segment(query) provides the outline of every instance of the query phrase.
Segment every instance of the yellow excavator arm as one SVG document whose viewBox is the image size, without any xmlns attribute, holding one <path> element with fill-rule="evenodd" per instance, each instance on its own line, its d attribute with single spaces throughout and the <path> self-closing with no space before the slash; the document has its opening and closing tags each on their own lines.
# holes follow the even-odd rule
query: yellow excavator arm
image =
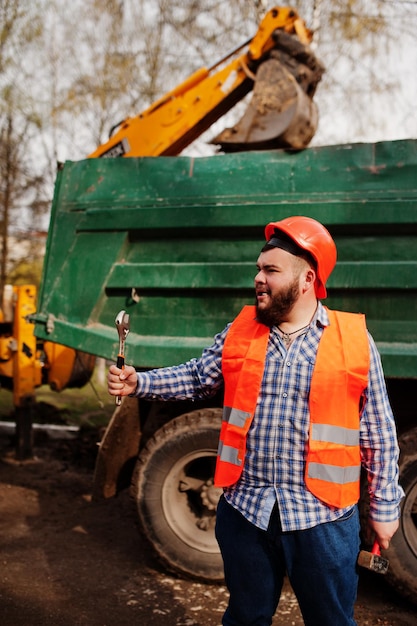
<svg viewBox="0 0 417 626">
<path fill-rule="evenodd" d="M 209 68 L 201 68 L 138 115 L 121 122 L 108 141 L 98 147 L 89 157 L 120 157 L 177 155 L 253 89 L 253 98 L 245 115 L 235 127 L 227 129 L 212 141 L 220 146 L 225 151 L 267 147 L 304 148 L 311 140 L 317 127 L 317 110 L 312 100 L 317 84 L 321 78 L 324 68 L 308 47 L 313 36 L 295 10 L 289 7 L 276 7 L 267 12 L 260 24 L 256 35 Z M 246 51 L 236 56 L 246 46 Z"/>
</svg>

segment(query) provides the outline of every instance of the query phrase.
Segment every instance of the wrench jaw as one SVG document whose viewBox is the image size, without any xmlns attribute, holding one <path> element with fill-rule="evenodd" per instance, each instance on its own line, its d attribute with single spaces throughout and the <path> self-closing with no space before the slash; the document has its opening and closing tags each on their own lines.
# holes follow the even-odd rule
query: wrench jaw
<svg viewBox="0 0 417 626">
<path fill-rule="evenodd" d="M 128 334 L 130 330 L 130 316 L 123 310 L 116 316 L 115 323 L 118 331 L 119 337 L 119 341 L 124 343 Z"/>
<path fill-rule="evenodd" d="M 123 370 L 125 361 L 124 356 L 125 341 L 130 329 L 130 322 L 129 315 L 123 310 L 116 316 L 115 323 L 118 331 L 119 339 L 119 351 L 117 359 L 117 367 Z M 116 396 L 116 405 L 120 406 L 122 400 L 121 396 Z"/>
</svg>

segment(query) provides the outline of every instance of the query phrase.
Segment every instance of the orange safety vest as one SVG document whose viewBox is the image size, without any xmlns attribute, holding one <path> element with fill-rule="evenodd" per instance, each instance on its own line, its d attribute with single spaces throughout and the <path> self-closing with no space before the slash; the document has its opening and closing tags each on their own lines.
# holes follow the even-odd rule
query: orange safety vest
<svg viewBox="0 0 417 626">
<path fill-rule="evenodd" d="M 320 341 L 310 387 L 309 409 L 310 413 L 310 429 L 306 463 L 305 480 L 307 488 L 318 498 L 329 505 L 342 508 L 358 502 L 359 496 L 360 465 L 359 426 L 361 401 L 368 382 L 369 358 L 369 346 L 364 315 L 327 310 L 331 324 L 325 328 Z M 265 359 L 270 329 L 257 321 L 255 306 L 246 306 L 231 325 L 224 344 L 222 366 L 225 383 L 224 409 L 215 476 L 215 485 L 223 487 L 233 485 L 239 478 L 243 469 L 246 446 L 246 439 L 255 411 L 265 364 Z"/>
</svg>

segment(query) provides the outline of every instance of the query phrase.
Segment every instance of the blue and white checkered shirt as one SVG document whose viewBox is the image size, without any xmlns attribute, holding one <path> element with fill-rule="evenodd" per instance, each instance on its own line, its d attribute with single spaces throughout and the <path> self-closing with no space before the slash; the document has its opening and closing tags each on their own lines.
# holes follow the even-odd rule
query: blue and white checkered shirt
<svg viewBox="0 0 417 626">
<path fill-rule="evenodd" d="M 255 415 L 247 439 L 247 450 L 243 472 L 238 482 L 225 490 L 225 499 L 260 529 L 267 529 L 273 507 L 277 502 L 283 531 L 303 530 L 339 518 L 351 508 L 337 509 L 322 503 L 305 486 L 304 478 L 306 447 L 309 431 L 309 388 L 318 346 L 324 327 L 329 324 L 327 313 L 320 302 L 316 314 L 308 330 L 295 338 L 287 351 L 276 328 L 271 329 L 268 345 L 265 368 Z M 398 447 L 395 424 L 388 398 L 379 354 L 373 340 L 369 335 L 370 352 L 371 356 L 368 387 L 366 391 L 367 401 L 361 417 L 360 438 L 362 463 L 369 476 L 370 514 L 375 521 L 388 522 L 399 518 L 399 504 L 404 492 L 398 484 Z M 137 395 L 149 399 L 203 399 L 214 395 L 223 385 L 221 365 L 224 341 L 229 325 L 215 339 L 213 345 L 205 350 L 200 358 L 192 360 L 182 365 L 138 373 Z"/>
</svg>

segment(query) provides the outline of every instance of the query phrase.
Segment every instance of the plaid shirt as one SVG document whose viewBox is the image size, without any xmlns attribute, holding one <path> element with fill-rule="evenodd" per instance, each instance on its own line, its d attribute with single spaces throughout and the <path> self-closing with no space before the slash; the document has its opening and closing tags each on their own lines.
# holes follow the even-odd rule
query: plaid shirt
<svg viewBox="0 0 417 626">
<path fill-rule="evenodd" d="M 309 432 L 309 388 L 319 342 L 324 328 L 329 322 L 327 314 L 320 302 L 316 314 L 308 330 L 294 339 L 287 352 L 276 328 L 271 329 L 262 384 L 255 414 L 247 439 L 247 450 L 243 472 L 237 484 L 224 490 L 226 500 L 259 528 L 266 530 L 274 504 L 278 504 L 283 531 L 301 530 L 340 518 L 352 507 L 337 509 L 321 502 L 305 487 L 304 478 L 306 445 Z M 404 492 L 398 484 L 398 447 L 395 424 L 387 395 L 380 357 L 373 339 L 369 336 L 370 354 L 371 358 L 365 408 L 361 416 L 360 439 L 362 463 L 369 475 L 370 515 L 374 520 L 382 522 L 395 521 L 399 516 L 399 504 Z M 202 356 L 182 365 L 138 373 L 137 395 L 149 399 L 203 399 L 211 396 L 223 386 L 221 366 L 224 341 L 229 325 L 215 339 L 212 346 L 204 350 Z"/>
</svg>

